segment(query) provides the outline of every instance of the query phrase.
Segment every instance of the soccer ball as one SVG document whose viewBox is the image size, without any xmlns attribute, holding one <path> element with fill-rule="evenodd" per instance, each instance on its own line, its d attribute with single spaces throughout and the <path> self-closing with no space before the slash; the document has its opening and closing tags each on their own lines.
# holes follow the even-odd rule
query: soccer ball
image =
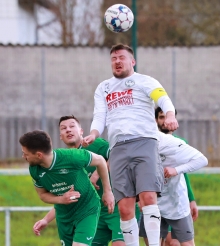
<svg viewBox="0 0 220 246">
<path fill-rule="evenodd" d="M 120 4 L 117 4 L 113 5 L 106 10 L 104 17 L 104 21 L 108 29 L 115 33 L 124 32 L 128 31 L 131 27 L 133 23 L 134 19 L 133 13 L 132 12 L 126 5 Z"/>
</svg>

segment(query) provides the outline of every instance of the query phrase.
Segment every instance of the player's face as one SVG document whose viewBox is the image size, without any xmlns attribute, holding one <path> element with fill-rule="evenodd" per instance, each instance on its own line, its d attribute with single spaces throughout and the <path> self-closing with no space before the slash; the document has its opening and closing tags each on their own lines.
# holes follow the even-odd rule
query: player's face
<svg viewBox="0 0 220 246">
<path fill-rule="evenodd" d="M 133 74 L 134 70 L 133 68 L 135 64 L 135 61 L 132 55 L 128 51 L 124 50 L 120 50 L 113 52 L 111 55 L 111 63 L 113 75 L 117 78 L 124 78 L 129 76 Z"/>
<path fill-rule="evenodd" d="M 34 153 L 34 154 L 27 149 L 26 147 L 22 146 L 22 154 L 23 152 L 22 156 L 29 164 L 29 165 L 33 166 L 42 164 L 41 163 L 40 156 L 41 154 L 38 152 Z"/>
<path fill-rule="evenodd" d="M 159 130 L 164 133 L 166 134 L 170 131 L 164 126 L 165 118 L 165 114 L 161 111 L 160 113 L 159 111 L 158 118 L 156 120 Z"/>
<path fill-rule="evenodd" d="M 78 122 L 77 122 L 73 119 L 67 119 L 69 120 L 62 121 L 60 124 L 60 139 L 69 147 L 73 147 L 78 148 L 81 143 L 82 139 L 83 131 L 81 127 L 79 126 Z"/>
</svg>

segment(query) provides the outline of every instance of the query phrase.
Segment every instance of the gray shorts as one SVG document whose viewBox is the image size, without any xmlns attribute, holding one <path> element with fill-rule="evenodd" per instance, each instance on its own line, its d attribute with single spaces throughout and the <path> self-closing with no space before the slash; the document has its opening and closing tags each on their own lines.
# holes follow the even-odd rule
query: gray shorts
<svg viewBox="0 0 220 246">
<path fill-rule="evenodd" d="M 128 197 L 135 197 L 140 193 L 144 191 L 152 191 L 160 193 L 162 189 L 164 181 L 163 169 L 158 151 L 158 140 L 151 138 L 144 138 L 139 138 L 128 140 L 122 142 L 118 142 L 112 149 L 110 153 L 109 164 L 110 162 L 110 173 L 112 186 L 114 195 L 117 202 L 123 198 Z"/>
<path fill-rule="evenodd" d="M 173 239 L 177 239 L 180 243 L 186 242 L 192 240 L 194 237 L 194 231 L 193 222 L 191 214 L 188 215 L 188 216 L 181 219 L 176 220 L 172 220 L 163 218 L 161 218 L 161 230 L 160 237 L 165 239 L 168 233 L 168 228 L 170 224 L 171 227 L 171 235 Z M 146 232 L 144 226 L 143 214 L 142 214 L 140 219 L 139 232 L 139 236 L 142 237 L 147 238 Z"/>
</svg>

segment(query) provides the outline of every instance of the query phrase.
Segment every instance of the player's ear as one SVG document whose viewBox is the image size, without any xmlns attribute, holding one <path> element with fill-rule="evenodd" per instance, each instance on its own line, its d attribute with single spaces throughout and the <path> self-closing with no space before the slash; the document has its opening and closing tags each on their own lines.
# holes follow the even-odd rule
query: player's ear
<svg viewBox="0 0 220 246">
<path fill-rule="evenodd" d="M 43 153 L 38 151 L 39 152 L 36 152 L 38 158 L 41 159 L 42 159 L 43 155 Z"/>
<path fill-rule="evenodd" d="M 132 63 L 133 68 L 136 64 L 136 61 L 133 57 L 132 62 Z"/>
</svg>

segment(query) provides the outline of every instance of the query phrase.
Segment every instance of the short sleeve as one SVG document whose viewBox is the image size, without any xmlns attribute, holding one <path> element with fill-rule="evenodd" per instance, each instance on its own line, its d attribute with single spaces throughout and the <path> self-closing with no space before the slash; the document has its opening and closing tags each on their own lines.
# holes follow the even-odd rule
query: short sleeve
<svg viewBox="0 0 220 246">
<path fill-rule="evenodd" d="M 92 160 L 92 153 L 90 151 L 83 149 L 73 149 L 69 150 L 71 151 L 71 160 L 73 163 L 73 168 L 76 169 L 80 169 L 85 168 L 90 165 L 90 164 Z"/>
</svg>

